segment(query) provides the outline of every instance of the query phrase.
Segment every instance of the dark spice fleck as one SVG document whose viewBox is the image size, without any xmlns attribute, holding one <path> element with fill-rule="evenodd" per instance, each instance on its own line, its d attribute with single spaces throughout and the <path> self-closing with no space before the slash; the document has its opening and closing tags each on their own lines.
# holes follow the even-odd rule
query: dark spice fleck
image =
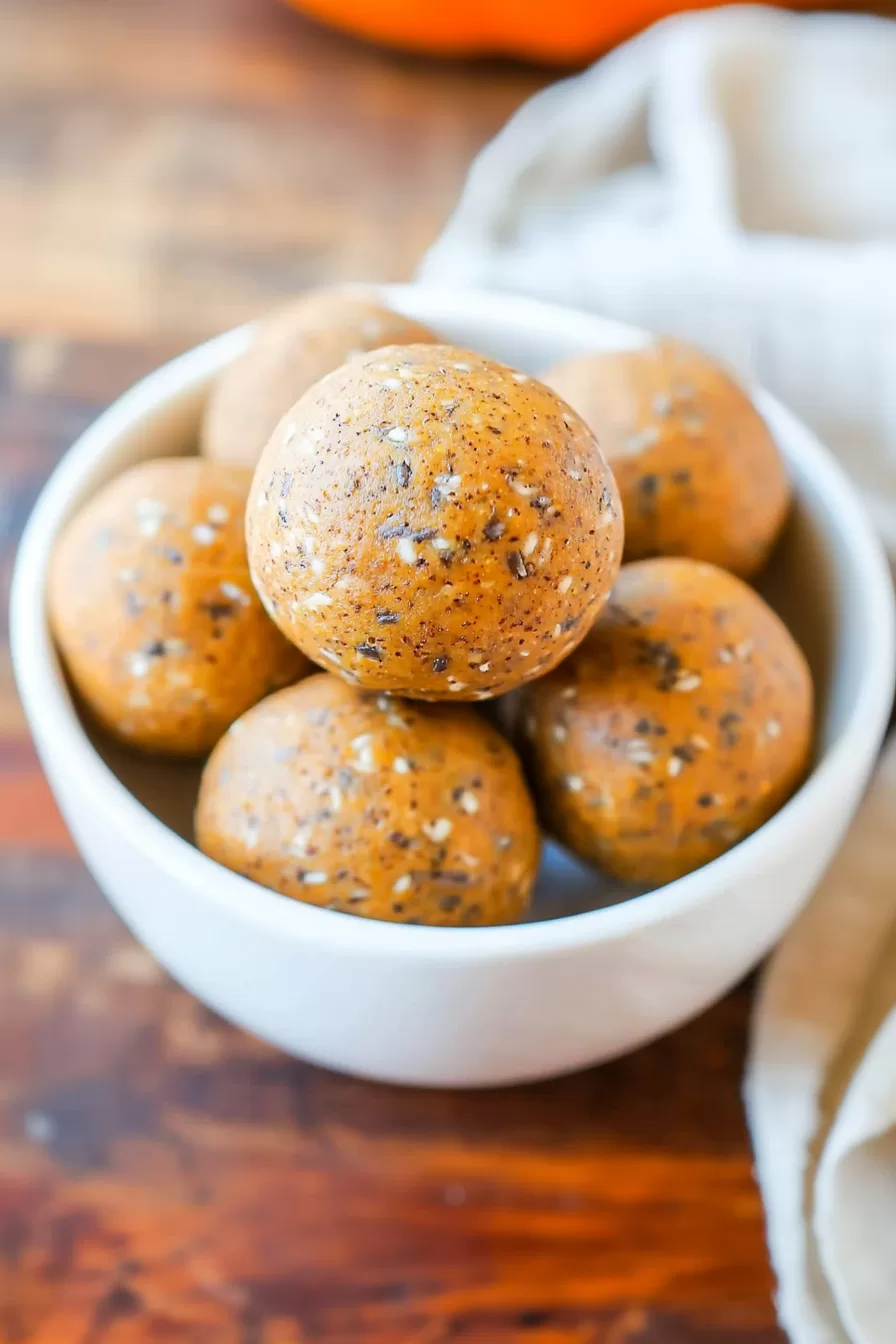
<svg viewBox="0 0 896 1344">
<path fill-rule="evenodd" d="M 412 842 L 410 838 L 397 830 L 390 833 L 388 837 L 391 843 L 404 850 L 409 848 Z"/>
<path fill-rule="evenodd" d="M 432 666 L 433 672 L 440 673 L 445 672 L 449 664 L 449 658 L 443 654 L 433 659 Z"/>
<path fill-rule="evenodd" d="M 410 529 L 407 523 L 402 523 L 388 522 L 379 526 L 377 530 L 379 536 L 383 539 L 391 539 L 408 535 Z"/>
<path fill-rule="evenodd" d="M 698 796 L 697 801 L 698 806 L 702 808 L 708 808 L 714 805 L 715 800 L 714 795 L 705 793 Z"/>
<path fill-rule="evenodd" d="M 493 516 L 485 526 L 483 530 L 483 534 L 486 539 L 490 541 L 498 540 L 503 534 L 506 526 Z"/>
<path fill-rule="evenodd" d="M 719 718 L 719 727 L 722 732 L 724 744 L 729 747 L 735 747 L 739 741 L 739 735 L 738 728 L 742 721 L 742 716 L 736 712 L 728 711 Z"/>
<path fill-rule="evenodd" d="M 640 493 L 647 498 L 652 498 L 657 494 L 659 486 L 659 479 L 657 475 L 652 472 L 641 477 L 638 482 L 638 488 Z"/>
<path fill-rule="evenodd" d="M 200 602 L 200 608 L 209 614 L 213 621 L 225 619 L 233 615 L 235 610 L 233 603 L 223 601 Z"/>
<path fill-rule="evenodd" d="M 518 550 L 507 552 L 506 561 L 507 565 L 512 575 L 518 579 L 526 579 L 528 576 L 528 571 L 522 553 Z"/>
<path fill-rule="evenodd" d="M 402 460 L 394 467 L 397 482 L 400 487 L 406 487 L 411 479 L 411 468 L 409 462 Z"/>
<path fill-rule="evenodd" d="M 175 565 L 180 565 L 183 561 L 183 553 L 174 548 L 165 546 L 163 549 L 162 554 L 169 562 Z"/>
<path fill-rule="evenodd" d="M 429 527 L 411 533 L 411 540 L 415 542 L 420 542 L 432 539 L 437 535 L 438 529 Z"/>
<path fill-rule="evenodd" d="M 682 744 L 673 747 L 671 754 L 682 761 L 688 763 L 693 762 L 696 758 L 697 753 L 695 748 L 688 744 Z"/>
<path fill-rule="evenodd" d="M 644 638 L 639 638 L 636 643 L 640 653 L 638 661 L 642 664 L 652 665 L 666 672 L 674 672 L 680 669 L 680 657 L 671 646 L 665 640 L 651 640 Z"/>
<path fill-rule="evenodd" d="M 365 642 L 355 645 L 355 651 L 362 656 L 380 663 L 383 659 L 383 653 L 375 644 L 368 642 Z"/>
<path fill-rule="evenodd" d="M 165 654 L 165 646 L 163 641 L 157 640 L 151 642 L 144 646 L 144 653 L 150 657 L 163 657 Z"/>
<path fill-rule="evenodd" d="M 581 616 L 572 616 L 567 618 L 562 622 L 560 624 L 561 633 L 565 633 L 574 628 L 580 621 Z"/>
<path fill-rule="evenodd" d="M 385 625 L 397 623 L 400 619 L 399 613 L 387 611 L 379 611 L 376 616 L 377 622 Z"/>
<path fill-rule="evenodd" d="M 546 509 L 551 503 L 550 497 L 543 495 L 539 495 L 530 502 L 532 507 L 540 511 Z"/>
</svg>

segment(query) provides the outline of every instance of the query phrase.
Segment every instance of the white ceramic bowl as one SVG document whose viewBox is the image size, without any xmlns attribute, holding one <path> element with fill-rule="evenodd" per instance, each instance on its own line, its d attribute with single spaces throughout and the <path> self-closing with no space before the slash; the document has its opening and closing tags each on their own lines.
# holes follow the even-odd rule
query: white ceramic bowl
<svg viewBox="0 0 896 1344">
<path fill-rule="evenodd" d="M 104 413 L 65 457 L 38 501 L 20 548 L 12 595 L 12 650 L 19 689 L 46 774 L 89 868 L 127 924 L 178 980 L 221 1014 L 299 1056 L 360 1075 L 416 1084 L 486 1085 L 538 1078 L 605 1060 L 673 1028 L 723 994 L 767 951 L 799 910 L 835 851 L 868 777 L 888 718 L 893 687 L 894 641 L 893 599 L 885 561 L 855 492 L 837 464 L 804 427 L 764 392 L 756 398 L 786 458 L 798 501 L 768 578 L 768 593 L 804 646 L 820 692 L 816 766 L 793 800 L 758 832 L 706 867 L 659 890 L 619 902 L 592 875 L 550 848 L 535 921 L 510 928 L 436 929 L 379 923 L 292 902 L 216 865 L 188 841 L 196 770 L 130 756 L 84 728 L 69 695 L 47 629 L 44 588 L 48 558 L 61 522 L 102 483 L 141 458 L 193 451 L 199 414 L 211 380 L 249 340 L 243 329 L 201 346 L 150 375 Z M 638 345 L 644 335 L 583 313 L 493 294 L 397 287 L 385 291 L 387 300 L 453 340 L 533 371 L 580 349 Z"/>
</svg>

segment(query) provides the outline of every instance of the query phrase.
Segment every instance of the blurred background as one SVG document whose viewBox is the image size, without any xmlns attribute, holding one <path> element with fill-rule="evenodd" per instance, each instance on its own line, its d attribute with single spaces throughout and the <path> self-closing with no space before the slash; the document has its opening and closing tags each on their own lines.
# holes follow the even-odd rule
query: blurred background
<svg viewBox="0 0 896 1344">
<path fill-rule="evenodd" d="M 0 162 L 3 232 L 0 248 L 0 297 L 4 330 L 22 335 L 49 332 L 91 340 L 190 340 L 247 318 L 290 290 L 332 279 L 406 277 L 452 206 L 472 154 L 549 75 L 544 71 L 508 64 L 464 65 L 377 49 L 319 26 L 274 0 L 72 0 L 62 3 L 3 0 L 0 10 Z"/>
</svg>

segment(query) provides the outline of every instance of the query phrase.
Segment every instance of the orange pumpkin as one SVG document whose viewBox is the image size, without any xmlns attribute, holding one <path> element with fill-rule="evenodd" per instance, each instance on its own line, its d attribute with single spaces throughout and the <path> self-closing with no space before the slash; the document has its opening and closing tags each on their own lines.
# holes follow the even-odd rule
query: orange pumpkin
<svg viewBox="0 0 896 1344">
<path fill-rule="evenodd" d="M 295 7 L 326 23 L 369 40 L 393 47 L 448 56 L 477 55 L 506 55 L 543 63 L 566 64 L 581 63 L 668 14 L 681 10 L 713 7 L 710 0 L 589 0 L 438 0 L 289 0 Z"/>
</svg>

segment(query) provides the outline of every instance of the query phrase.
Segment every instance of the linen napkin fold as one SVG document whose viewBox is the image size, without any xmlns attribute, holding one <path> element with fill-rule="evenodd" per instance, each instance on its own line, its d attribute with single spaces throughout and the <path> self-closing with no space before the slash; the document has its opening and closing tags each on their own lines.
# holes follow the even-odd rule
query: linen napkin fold
<svg viewBox="0 0 896 1344">
<path fill-rule="evenodd" d="M 474 163 L 454 215 L 421 265 L 420 278 L 436 283 L 510 289 L 555 299 L 692 340 L 775 393 L 806 419 L 852 471 L 896 566 L 896 24 L 867 16 L 796 16 L 761 7 L 735 7 L 666 19 L 585 72 L 548 89 L 525 105 Z M 766 968 L 755 1008 L 745 1093 L 779 1294 L 779 1318 L 795 1344 L 896 1344 L 896 743 L 892 743 L 835 865 Z"/>
<path fill-rule="evenodd" d="M 896 556 L 896 23 L 868 16 L 793 15 L 762 7 L 734 7 L 668 18 L 618 49 L 586 72 L 550 87 L 525 104 L 473 163 L 455 212 L 420 267 L 421 280 L 515 290 L 561 301 L 691 340 L 770 389 L 814 427 L 851 467 L 889 549 Z"/>
<path fill-rule="evenodd" d="M 796 1344 L 892 1344 L 896 1337 L 896 826 L 896 742 L 894 738 L 885 750 L 875 778 L 838 855 L 812 899 L 767 965 L 755 1004 L 745 1090 L 747 1109 L 766 1212 L 769 1246 L 779 1285 L 778 1306 L 781 1322 Z"/>
</svg>

